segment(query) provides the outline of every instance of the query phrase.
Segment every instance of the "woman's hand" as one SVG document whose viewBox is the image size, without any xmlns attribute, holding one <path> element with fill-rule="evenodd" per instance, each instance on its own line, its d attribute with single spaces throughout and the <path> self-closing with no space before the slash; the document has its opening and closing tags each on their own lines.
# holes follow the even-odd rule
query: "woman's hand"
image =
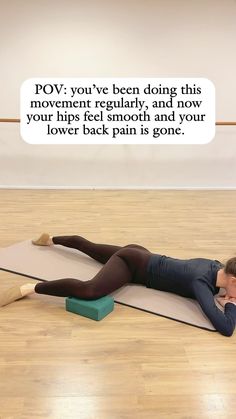
<svg viewBox="0 0 236 419">
<path fill-rule="evenodd" d="M 234 303 L 236 306 L 236 298 L 221 296 L 217 297 L 216 299 L 218 302 L 222 307 L 225 307 L 225 304 L 228 303 Z"/>
</svg>

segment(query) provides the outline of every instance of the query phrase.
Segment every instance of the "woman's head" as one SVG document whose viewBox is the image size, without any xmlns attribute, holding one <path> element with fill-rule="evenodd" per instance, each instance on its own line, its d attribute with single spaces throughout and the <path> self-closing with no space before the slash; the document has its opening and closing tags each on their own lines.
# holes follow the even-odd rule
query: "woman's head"
<svg viewBox="0 0 236 419">
<path fill-rule="evenodd" d="M 226 263 L 224 269 L 225 273 L 233 276 L 236 278 L 236 257 L 233 257 L 229 259 Z"/>
<path fill-rule="evenodd" d="M 231 297 L 236 298 L 236 257 L 231 257 L 226 263 L 224 267 L 224 272 L 226 275 L 227 281 L 226 288 L 225 286 L 227 295 Z"/>
</svg>

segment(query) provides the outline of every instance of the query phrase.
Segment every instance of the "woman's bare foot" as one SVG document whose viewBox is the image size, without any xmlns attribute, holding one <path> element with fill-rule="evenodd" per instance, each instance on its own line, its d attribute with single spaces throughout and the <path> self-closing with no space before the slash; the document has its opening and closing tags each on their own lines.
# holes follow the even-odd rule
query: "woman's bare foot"
<svg viewBox="0 0 236 419">
<path fill-rule="evenodd" d="M 38 239 L 34 240 L 32 240 L 32 242 L 34 245 L 45 246 L 49 246 L 53 244 L 53 243 L 52 239 L 48 233 L 43 233 Z"/>
</svg>

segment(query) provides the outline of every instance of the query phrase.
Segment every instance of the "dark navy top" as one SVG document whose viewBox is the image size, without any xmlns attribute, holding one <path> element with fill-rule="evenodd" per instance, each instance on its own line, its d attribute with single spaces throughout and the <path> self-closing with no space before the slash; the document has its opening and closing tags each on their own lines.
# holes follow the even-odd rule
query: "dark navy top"
<svg viewBox="0 0 236 419">
<path fill-rule="evenodd" d="M 203 311 L 212 323 L 217 331 L 226 336 L 231 336 L 235 328 L 236 318 L 236 305 L 229 303 L 225 304 L 224 314 L 215 304 L 214 295 L 218 293 L 220 288 L 216 286 L 217 271 L 225 266 L 217 260 L 213 260 L 201 258 L 197 258 L 185 260 L 177 259 L 158 254 L 152 254 L 149 260 L 147 268 L 149 275 L 146 287 L 174 293 L 184 297 L 196 299 L 200 305 Z"/>
</svg>

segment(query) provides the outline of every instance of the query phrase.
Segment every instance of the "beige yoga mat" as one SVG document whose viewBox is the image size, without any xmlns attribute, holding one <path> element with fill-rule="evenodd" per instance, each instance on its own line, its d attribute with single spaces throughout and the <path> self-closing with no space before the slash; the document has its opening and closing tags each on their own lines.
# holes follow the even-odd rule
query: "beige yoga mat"
<svg viewBox="0 0 236 419">
<path fill-rule="evenodd" d="M 48 247 L 34 246 L 29 240 L 4 248 L 0 248 L 0 269 L 37 279 L 46 281 L 69 277 L 84 280 L 89 280 L 94 276 L 103 265 L 77 250 L 66 248 L 60 245 Z M 111 294 L 114 298 L 115 302 L 122 304 L 168 318 L 208 330 L 215 331 L 215 329 L 209 320 L 202 311 L 197 301 L 179 296 L 174 294 L 147 288 L 143 285 L 129 284 L 122 287 Z"/>
</svg>

